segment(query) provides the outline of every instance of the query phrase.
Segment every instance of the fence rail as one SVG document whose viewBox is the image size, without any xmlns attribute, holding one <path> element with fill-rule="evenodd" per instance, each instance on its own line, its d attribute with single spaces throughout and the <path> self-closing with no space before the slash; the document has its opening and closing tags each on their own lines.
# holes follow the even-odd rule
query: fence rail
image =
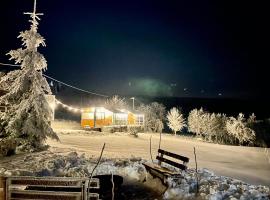
<svg viewBox="0 0 270 200">
<path fill-rule="evenodd" d="M 0 112 L 7 112 L 8 108 L 7 106 L 0 106 Z"/>
</svg>

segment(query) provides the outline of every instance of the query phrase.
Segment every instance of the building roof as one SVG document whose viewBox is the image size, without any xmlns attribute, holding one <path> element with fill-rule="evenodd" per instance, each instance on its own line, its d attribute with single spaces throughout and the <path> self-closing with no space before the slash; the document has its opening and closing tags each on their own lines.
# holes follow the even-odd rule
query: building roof
<svg viewBox="0 0 270 200">
<path fill-rule="evenodd" d="M 113 113 L 117 113 L 122 114 L 120 113 L 124 114 L 128 114 L 129 112 L 136 115 L 142 115 L 144 114 L 140 112 L 135 110 L 120 109 L 112 108 L 108 108 L 101 106 L 91 106 L 83 109 L 87 112 L 93 108 L 97 108 L 98 109 L 103 108 Z"/>
</svg>

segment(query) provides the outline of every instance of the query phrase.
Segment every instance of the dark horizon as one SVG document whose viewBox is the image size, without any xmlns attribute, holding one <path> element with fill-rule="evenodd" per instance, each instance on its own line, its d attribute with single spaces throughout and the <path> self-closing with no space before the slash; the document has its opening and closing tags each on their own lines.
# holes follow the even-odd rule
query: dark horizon
<svg viewBox="0 0 270 200">
<path fill-rule="evenodd" d="M 266 38 L 264 5 L 258 3 L 214 1 L 203 2 L 199 1 L 171 1 L 167 2 L 149 1 L 128 2 L 124 1 L 84 1 L 68 2 L 61 0 L 54 2 L 42 0 L 37 0 L 37 11 L 44 13 L 40 20 L 39 33 L 46 38 L 47 47 L 38 49 L 44 55 L 48 62 L 48 70 L 46 74 L 60 80 L 90 91 L 111 95 L 117 94 L 125 96 L 132 96 L 137 95 L 218 98 L 269 98 L 267 79 L 267 66 L 269 62 L 263 49 Z M 20 48 L 22 43 L 17 38 L 19 32 L 29 28 L 29 16 L 23 15 L 23 12 L 31 11 L 33 6 L 33 0 L 11 0 L 0 3 L 0 22 L 4 28 L 0 34 L 0 62 L 12 63 L 5 54 L 10 50 Z"/>
</svg>

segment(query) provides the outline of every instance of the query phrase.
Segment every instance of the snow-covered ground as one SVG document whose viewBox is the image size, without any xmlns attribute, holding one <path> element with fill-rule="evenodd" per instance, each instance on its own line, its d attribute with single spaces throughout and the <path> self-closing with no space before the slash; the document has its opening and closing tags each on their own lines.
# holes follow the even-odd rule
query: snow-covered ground
<svg viewBox="0 0 270 200">
<path fill-rule="evenodd" d="M 153 179 L 146 171 L 142 163 L 146 161 L 140 158 L 133 157 L 129 159 L 109 159 L 103 158 L 100 164 L 97 168 L 94 174 L 102 175 L 103 174 L 109 174 L 120 175 L 124 177 L 125 182 L 121 191 L 123 199 L 170 199 L 174 200 L 179 199 L 250 199 L 269 199 L 269 187 L 263 186 L 256 186 L 248 184 L 238 180 L 216 175 L 212 172 L 206 169 L 200 169 L 198 173 L 199 181 L 199 191 L 197 196 L 195 195 L 196 191 L 196 174 L 194 169 L 190 169 L 182 173 L 184 178 L 180 179 L 168 179 L 170 187 L 167 190 L 158 179 Z M 30 154 L 18 155 L 1 159 L 0 168 L 0 174 L 7 176 L 15 175 L 18 176 L 63 176 L 82 177 L 89 176 L 97 161 L 96 159 L 89 157 L 84 154 L 79 154 L 68 149 L 56 148 L 53 147 L 46 151 Z"/>
<path fill-rule="evenodd" d="M 162 134 L 161 148 L 190 158 L 190 163 L 187 165 L 191 168 L 195 167 L 193 148 L 194 146 L 196 148 L 198 164 L 198 168 L 206 168 L 214 172 L 219 175 L 231 177 L 239 179 L 251 184 L 270 186 L 270 162 L 265 153 L 265 149 L 261 148 L 223 145 L 208 143 L 192 139 L 166 134 Z M 89 155 L 98 156 L 104 142 L 106 142 L 106 148 L 103 155 L 108 158 L 130 158 L 131 156 L 140 157 L 150 161 L 149 144 L 150 137 L 152 134 L 152 150 L 153 158 L 155 158 L 157 152 L 159 140 L 159 135 L 155 133 L 139 133 L 139 137 L 135 138 L 125 133 L 107 133 L 93 132 L 81 130 L 71 130 L 69 129 L 75 126 L 69 127 L 69 124 L 62 124 L 67 128 L 65 129 L 58 124 L 59 129 L 55 129 L 60 137 L 61 143 L 59 143 L 52 141 L 48 141 L 49 144 L 56 147 L 69 148 L 73 148 L 80 152 L 85 153 Z"/>
<path fill-rule="evenodd" d="M 158 179 L 153 179 L 146 171 L 142 164 L 150 160 L 149 147 L 149 139 L 152 134 L 152 152 L 154 159 L 158 148 L 159 134 L 140 133 L 138 139 L 126 133 L 104 133 L 81 130 L 73 130 L 80 127 L 73 123 L 69 126 L 61 127 L 61 123 L 53 127 L 60 138 L 61 143 L 49 140 L 47 142 L 51 147 L 46 151 L 29 154 L 22 154 L 4 158 L 0 158 L 0 174 L 5 176 L 16 175 L 55 176 L 89 176 L 96 163 L 104 142 L 107 144 L 103 154 L 103 158 L 95 173 L 99 175 L 104 174 L 116 174 L 124 177 L 124 181 L 122 193 L 123 199 L 192 199 L 269 199 L 270 173 L 270 165 L 265 154 L 264 149 L 258 148 L 231 146 L 212 144 L 181 137 L 163 134 L 162 137 L 161 147 L 169 151 L 184 155 L 190 158 L 189 169 L 181 174 L 185 177 L 181 179 L 167 179 L 170 186 L 167 190 Z M 196 147 L 199 172 L 198 171 L 199 183 L 199 191 L 196 197 L 196 179 L 194 167 L 195 165 L 193 151 L 193 147 Z"/>
</svg>

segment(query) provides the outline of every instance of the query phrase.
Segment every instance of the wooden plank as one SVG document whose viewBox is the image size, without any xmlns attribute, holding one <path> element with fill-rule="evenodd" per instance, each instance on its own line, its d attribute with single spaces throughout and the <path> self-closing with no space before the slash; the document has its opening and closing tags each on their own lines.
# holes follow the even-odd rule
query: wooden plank
<svg viewBox="0 0 270 200">
<path fill-rule="evenodd" d="M 87 194 L 88 188 L 89 178 L 55 177 L 7 177 L 7 194 L 8 200 L 15 200 L 20 199 L 27 200 L 31 199 L 32 200 L 37 199 L 41 200 L 46 199 L 46 200 L 50 199 L 51 200 L 55 199 L 68 200 L 83 200 L 81 199 L 90 200 L 96 200 L 100 198 L 97 193 L 91 194 Z M 99 178 L 92 178 L 89 190 L 90 189 L 97 189 L 100 187 Z"/>
<path fill-rule="evenodd" d="M 10 200 L 22 200 L 21 198 L 9 198 L 11 199 L 7 199 Z M 23 198 L 23 200 L 28 200 L 32 200 L 34 199 Z M 37 199 L 40 200 L 49 200 L 47 199 Z"/>
<path fill-rule="evenodd" d="M 158 171 L 157 171 L 153 168 L 149 170 L 150 174 L 154 177 L 152 178 L 156 178 L 156 177 L 160 179 L 162 183 L 163 184 L 164 184 L 165 178 L 166 178 L 163 173 L 161 173 Z"/>
<path fill-rule="evenodd" d="M 0 188 L 4 188 L 6 183 L 6 177 L 0 177 Z"/>
<path fill-rule="evenodd" d="M 88 198 L 88 200 L 99 200 L 99 194 L 97 193 L 89 193 Z"/>
<path fill-rule="evenodd" d="M 44 191 L 28 190 L 21 190 L 15 189 L 11 189 L 10 188 L 9 193 L 14 193 L 29 194 L 27 193 L 36 194 L 44 194 L 53 195 L 51 194 L 58 196 L 71 196 L 69 195 L 74 196 L 81 196 L 81 192 L 62 192 L 48 191 Z"/>
<path fill-rule="evenodd" d="M 42 187 L 43 186 L 58 187 L 76 188 L 83 187 L 84 183 L 88 180 L 86 179 L 81 179 L 73 178 L 75 179 L 70 178 L 56 177 L 31 177 L 9 177 L 8 180 L 8 186 L 24 185 L 27 186 L 38 186 Z M 95 178 L 92 178 L 91 181 L 90 188 L 99 188 L 99 179 Z"/>
<path fill-rule="evenodd" d="M 54 189 L 52 188 L 58 189 L 63 188 L 63 189 L 67 188 L 74 189 L 83 188 L 83 186 L 69 186 L 53 185 L 36 185 L 32 184 L 34 185 L 30 185 L 26 184 L 28 185 L 11 185 L 10 188 L 21 186 L 31 187 L 38 188 L 50 188 Z"/>
<path fill-rule="evenodd" d="M 41 178 L 37 179 L 33 178 L 34 179 L 25 179 L 21 178 L 21 179 L 8 178 L 8 184 L 11 185 L 47 185 L 54 186 L 52 185 L 59 186 L 63 186 L 61 187 L 68 186 L 81 186 L 83 181 L 81 180 L 74 180 L 66 179 L 68 180 L 54 179 L 45 179 L 47 178 L 39 179 Z"/>
<path fill-rule="evenodd" d="M 86 180 L 84 184 L 83 193 L 83 200 L 88 200 L 88 185 L 90 180 Z"/>
<path fill-rule="evenodd" d="M 160 162 L 164 162 L 173 166 L 180 169 L 185 170 L 188 168 L 184 165 L 179 163 L 177 163 L 176 162 L 166 159 L 167 158 L 163 158 L 159 156 L 157 156 L 156 159 L 162 161 Z"/>
<path fill-rule="evenodd" d="M 61 192 L 43 191 L 25 190 L 11 190 L 8 195 L 9 199 L 15 198 L 24 199 L 53 199 L 70 200 L 78 200 L 82 199 L 81 192 Z"/>
<path fill-rule="evenodd" d="M 5 200 L 6 198 L 6 177 L 0 177 L 0 200 Z"/>
<path fill-rule="evenodd" d="M 181 160 L 186 163 L 190 162 L 189 161 L 189 158 L 184 156 L 179 155 L 174 153 L 169 152 L 162 149 L 158 149 L 158 153 L 163 154 L 167 156 Z"/>
<path fill-rule="evenodd" d="M 71 177 L 54 177 L 46 176 L 42 177 L 28 176 L 10 176 L 12 177 L 8 177 L 8 179 L 13 180 L 38 180 L 55 181 L 75 181 L 80 182 L 88 180 L 88 178 L 79 178 L 73 177 L 75 178 Z"/>
<path fill-rule="evenodd" d="M 153 178 L 157 178 L 156 177 L 160 179 L 163 185 L 168 186 L 166 181 L 169 176 L 177 176 L 181 174 L 178 172 L 174 172 L 166 168 L 162 167 L 161 167 L 158 165 L 153 164 L 149 163 L 145 163 L 142 165 L 145 165 L 146 169 L 153 177 Z"/>
<path fill-rule="evenodd" d="M 165 173 L 171 175 L 177 175 L 181 173 L 179 172 L 175 172 L 171 170 L 164 167 L 159 166 L 159 165 L 148 163 L 143 163 L 144 166 L 148 169 L 152 169 L 156 171 L 159 171 L 161 173 Z"/>
</svg>

